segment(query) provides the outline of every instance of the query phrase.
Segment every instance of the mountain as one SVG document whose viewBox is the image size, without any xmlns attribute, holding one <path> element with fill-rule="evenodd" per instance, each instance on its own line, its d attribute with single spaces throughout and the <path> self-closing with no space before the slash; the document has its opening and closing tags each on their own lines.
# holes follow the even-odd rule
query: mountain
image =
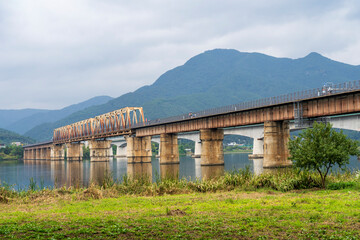
<svg viewBox="0 0 360 240">
<path fill-rule="evenodd" d="M 0 128 L 0 143 L 4 143 L 7 145 L 11 144 L 13 142 L 20 142 L 26 144 L 36 143 L 34 142 L 36 141 L 28 137 L 25 137 L 13 132 Z"/>
<path fill-rule="evenodd" d="M 98 96 L 80 103 L 71 105 L 62 109 L 58 110 L 45 110 L 34 113 L 16 120 L 10 124 L 6 125 L 6 129 L 16 132 L 20 134 L 23 134 L 32 128 L 43 123 L 50 122 L 54 122 L 63 118 L 73 113 L 89 107 L 103 104 L 114 98 L 107 96 Z M 24 110 L 22 110 L 16 110 L 20 112 Z"/>
<path fill-rule="evenodd" d="M 72 114 L 67 117 L 53 123 L 40 125 L 28 131 L 25 135 L 40 140 L 50 139 L 54 128 L 69 124 L 127 106 L 140 106 L 144 108 L 145 117 L 149 119 L 161 118 L 174 115 L 237 103 L 250 100 L 294 92 L 300 90 L 322 87 L 327 82 L 338 83 L 360 79 L 360 66 L 355 66 L 331 60 L 317 53 L 312 53 L 302 58 L 297 59 L 283 58 L 278 58 L 258 53 L 246 53 L 228 49 L 216 49 L 207 51 L 192 58 L 183 65 L 168 71 L 159 77 L 152 85 L 143 87 L 133 92 L 125 94 L 102 105 L 90 107 Z"/>
<path fill-rule="evenodd" d="M 0 128 L 5 128 L 9 125 L 10 125 L 19 120 L 30 116 L 37 113 L 46 112 L 50 110 L 32 109 L 22 109 L 20 110 L 0 110 Z"/>
</svg>

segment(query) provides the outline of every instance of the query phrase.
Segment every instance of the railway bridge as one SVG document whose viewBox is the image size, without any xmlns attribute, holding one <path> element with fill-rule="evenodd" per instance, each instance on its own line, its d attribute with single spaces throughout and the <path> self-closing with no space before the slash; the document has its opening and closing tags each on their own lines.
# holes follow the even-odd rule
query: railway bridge
<svg viewBox="0 0 360 240">
<path fill-rule="evenodd" d="M 201 156 L 201 166 L 224 165 L 223 148 L 223 139 L 225 134 L 234 134 L 248 136 L 254 138 L 253 157 L 262 158 L 264 168 L 291 166 L 287 145 L 290 135 L 290 131 L 308 127 L 315 121 L 325 121 L 333 123 L 334 127 L 360 131 L 359 115 L 360 111 L 360 80 L 336 85 L 326 88 L 313 89 L 216 108 L 166 118 L 146 121 L 142 107 L 128 107 L 55 129 L 52 141 L 48 142 L 24 146 L 24 159 L 37 159 L 64 160 L 64 150 L 67 149 L 67 160 L 82 160 L 82 144 L 89 144 L 91 161 L 108 161 L 111 154 L 111 143 L 117 141 L 119 147 L 127 158 L 129 163 L 142 163 L 151 162 L 151 141 L 160 142 L 160 165 L 179 163 L 178 138 L 185 138 L 195 141 L 196 154 Z"/>
</svg>

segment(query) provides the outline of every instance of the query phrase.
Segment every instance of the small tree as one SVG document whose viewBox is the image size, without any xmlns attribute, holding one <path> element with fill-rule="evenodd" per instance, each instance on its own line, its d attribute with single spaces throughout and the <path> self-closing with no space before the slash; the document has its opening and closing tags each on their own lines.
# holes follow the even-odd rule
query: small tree
<svg viewBox="0 0 360 240">
<path fill-rule="evenodd" d="M 300 133 L 299 136 L 289 140 L 289 149 L 290 155 L 289 159 L 293 160 L 293 166 L 309 170 L 316 170 L 320 175 L 322 183 L 322 187 L 325 188 L 325 181 L 330 169 L 336 164 L 341 168 L 349 163 L 349 159 L 350 155 L 359 155 L 358 146 L 358 142 L 350 139 L 341 131 L 337 132 L 333 129 L 331 124 L 327 123 L 327 124 L 314 122 L 313 128 L 309 128 Z"/>
</svg>

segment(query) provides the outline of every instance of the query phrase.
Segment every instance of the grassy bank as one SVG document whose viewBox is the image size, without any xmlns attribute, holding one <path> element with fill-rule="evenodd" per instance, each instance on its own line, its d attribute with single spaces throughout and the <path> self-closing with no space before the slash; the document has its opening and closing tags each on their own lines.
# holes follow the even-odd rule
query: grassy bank
<svg viewBox="0 0 360 240">
<path fill-rule="evenodd" d="M 61 239 L 76 238 L 89 239 L 130 238 L 163 239 L 214 239 L 218 238 L 275 239 L 287 239 L 291 237 L 307 239 L 358 239 L 360 227 L 360 205 L 359 192 L 344 190 L 333 191 L 312 191 L 287 193 L 271 192 L 242 192 L 234 191 L 218 193 L 197 193 L 182 195 L 169 195 L 153 197 L 129 196 L 120 196 L 113 198 L 94 199 L 90 197 L 78 200 L 75 195 L 62 194 L 30 198 L 25 202 L 16 202 L 1 205 L 0 228 L 0 238 L 7 239 L 31 239 L 35 238 L 44 239 Z"/>
<path fill-rule="evenodd" d="M 321 190 L 316 187 L 319 183 L 316 174 L 287 171 L 283 173 L 266 173 L 260 176 L 253 176 L 247 171 L 241 171 L 211 180 L 190 182 L 183 180 L 166 180 L 150 184 L 147 178 L 127 179 L 120 185 L 106 180 L 102 186 L 93 185 L 86 189 L 76 188 L 64 188 L 49 190 L 35 190 L 34 186 L 29 191 L 13 192 L 8 185 L 0 187 L 0 238 L 5 239 L 37 238 L 42 239 L 117 239 L 127 238 L 136 239 L 214 239 L 218 238 L 229 239 L 235 238 L 256 239 L 286 239 L 290 238 L 311 239 L 358 239 L 360 227 L 360 182 L 357 174 L 332 174 L 329 178 L 327 190 Z"/>
</svg>

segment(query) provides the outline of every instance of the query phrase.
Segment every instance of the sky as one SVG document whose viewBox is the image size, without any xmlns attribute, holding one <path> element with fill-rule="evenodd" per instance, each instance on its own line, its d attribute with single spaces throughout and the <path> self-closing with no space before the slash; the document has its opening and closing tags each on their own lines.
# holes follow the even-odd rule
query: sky
<svg viewBox="0 0 360 240">
<path fill-rule="evenodd" d="M 125 93 L 134 91 L 140 87 L 154 83 L 159 76 L 168 70 L 184 64 L 188 59 L 205 51 L 217 48 L 235 49 L 242 52 L 258 52 L 277 57 L 301 58 L 314 51 L 334 60 L 360 66 L 360 1 L 314 0 L 250 0 L 144 0 L 140 1 L 116 0 L 0 0 L 0 109 L 21 109 L 26 108 L 59 109 L 72 104 L 81 102 L 93 97 L 103 95 L 118 97 Z"/>
</svg>

